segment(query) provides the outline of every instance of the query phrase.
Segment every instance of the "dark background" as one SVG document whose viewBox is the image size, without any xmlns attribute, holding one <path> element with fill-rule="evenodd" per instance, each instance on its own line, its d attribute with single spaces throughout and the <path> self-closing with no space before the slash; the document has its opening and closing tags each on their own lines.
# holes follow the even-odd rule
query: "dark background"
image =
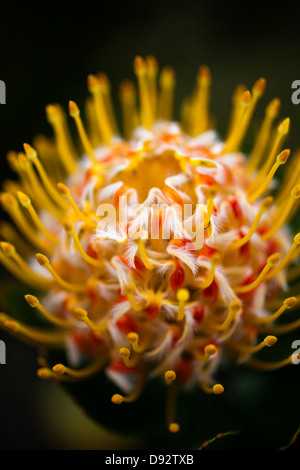
<svg viewBox="0 0 300 470">
<path fill-rule="evenodd" d="M 132 63 L 135 55 L 155 54 L 160 65 L 170 65 L 175 68 L 177 77 L 176 94 L 176 118 L 178 118 L 180 101 L 192 91 L 199 64 L 207 64 L 212 72 L 212 110 L 217 120 L 217 126 L 221 134 L 225 132 L 230 111 L 232 91 L 239 82 L 251 87 L 255 80 L 263 76 L 267 81 L 267 90 L 257 109 L 256 118 L 262 118 L 265 105 L 276 95 L 282 100 L 281 117 L 291 117 L 291 134 L 288 140 L 289 147 L 294 151 L 300 144 L 300 107 L 291 103 L 291 83 L 300 77 L 299 50 L 299 12 L 293 3 L 262 3 L 258 6 L 242 2 L 232 5 L 222 1 L 132 1 L 127 2 L 82 2 L 68 6 L 60 2 L 46 2 L 39 8 L 30 9 L 28 5 L 1 4 L 0 51 L 0 79 L 6 82 L 7 104 L 0 107 L 0 135 L 1 181 L 11 174 L 6 161 L 6 153 L 10 150 L 22 150 L 22 142 L 30 142 L 34 135 L 42 132 L 51 135 L 51 130 L 45 118 L 45 105 L 57 101 L 66 108 L 70 98 L 82 106 L 87 95 L 86 76 L 104 70 L 111 80 L 114 103 L 119 114 L 118 85 L 123 78 L 134 78 Z M 13 449 L 101 448 L 107 446 L 125 447 L 132 442 L 103 436 L 88 419 L 83 417 L 59 389 L 36 378 L 37 360 L 36 350 L 9 337 L 1 331 L 0 338 L 5 340 L 7 349 L 7 365 L 0 365 L 0 449 Z"/>
</svg>

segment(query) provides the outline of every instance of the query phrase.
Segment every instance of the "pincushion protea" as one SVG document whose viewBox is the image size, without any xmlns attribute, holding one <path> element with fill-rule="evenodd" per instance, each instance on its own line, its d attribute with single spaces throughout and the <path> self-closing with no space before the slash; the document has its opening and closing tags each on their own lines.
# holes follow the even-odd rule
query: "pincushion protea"
<svg viewBox="0 0 300 470">
<path fill-rule="evenodd" d="M 33 328 L 1 313 L 1 327 L 44 348 L 66 348 L 68 363 L 48 364 L 45 358 L 38 372 L 39 377 L 67 381 L 84 380 L 102 370 L 121 390 L 110 398 L 115 405 L 136 400 L 153 377 L 161 377 L 170 395 L 167 405 L 167 424 L 171 433 L 180 430 L 175 415 L 174 397 L 178 389 L 199 387 L 207 394 L 221 394 L 225 389 L 217 380 L 219 365 L 230 359 L 264 370 L 272 370 L 292 363 L 292 355 L 278 362 L 264 362 L 254 357 L 258 351 L 275 343 L 279 334 L 297 329 L 299 321 L 281 325 L 276 324 L 277 317 L 298 303 L 298 297 L 287 297 L 288 281 L 296 278 L 299 271 L 295 263 L 299 254 L 300 235 L 291 236 L 287 225 L 299 206 L 300 187 L 297 183 L 300 171 L 299 161 L 292 163 L 280 188 L 275 185 L 274 174 L 288 159 L 291 150 L 282 148 L 289 131 L 289 118 L 276 123 L 281 102 L 276 98 L 268 105 L 254 145 L 247 159 L 241 150 L 255 107 L 265 88 L 265 79 L 258 79 L 250 91 L 239 85 L 234 93 L 232 113 L 226 139 L 222 142 L 214 129 L 210 108 L 211 71 L 205 66 L 200 67 L 194 92 L 183 104 L 181 124 L 172 120 L 175 78 L 173 68 L 165 67 L 159 72 L 155 57 L 137 58 L 133 62 L 138 84 L 138 100 L 133 82 L 124 80 L 120 88 L 124 137 L 120 136 L 111 101 L 109 80 L 104 74 L 88 75 L 88 88 L 91 95 L 87 102 L 88 131 L 81 118 L 79 108 L 74 101 L 69 101 L 69 113 L 78 131 L 80 152 L 76 151 L 69 133 L 63 108 L 56 104 L 47 105 L 46 114 L 54 132 L 54 140 L 41 136 L 36 138 L 33 146 L 24 143 L 24 152 L 9 152 L 8 161 L 19 176 L 18 182 L 7 181 L 0 202 L 15 224 L 3 223 L 0 261 L 18 280 L 41 291 L 41 297 L 26 295 L 26 301 L 46 318 L 52 328 Z M 191 228 L 203 227 L 203 243 L 197 244 L 185 227 L 181 209 L 191 207 Z M 118 222 L 98 212 L 99 207 L 113 207 Z M 122 197 L 127 203 L 126 223 L 121 221 Z M 154 226 L 158 236 L 150 236 Z"/>
</svg>

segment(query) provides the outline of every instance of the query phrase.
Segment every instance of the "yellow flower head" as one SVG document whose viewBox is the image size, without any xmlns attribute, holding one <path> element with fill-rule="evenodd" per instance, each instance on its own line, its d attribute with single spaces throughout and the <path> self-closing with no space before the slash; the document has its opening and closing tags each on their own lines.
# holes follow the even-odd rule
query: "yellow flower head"
<svg viewBox="0 0 300 470">
<path fill-rule="evenodd" d="M 297 183 L 300 172 L 299 159 L 292 163 L 281 186 L 276 187 L 274 176 L 279 167 L 287 162 L 291 150 L 282 148 L 289 131 L 289 118 L 276 122 L 281 104 L 277 98 L 270 102 L 248 159 L 241 151 L 257 102 L 264 93 L 265 79 L 259 78 L 250 91 L 238 86 L 233 96 L 232 112 L 225 141 L 221 140 L 215 130 L 210 110 L 211 73 L 206 66 L 200 66 L 194 92 L 182 105 L 181 122 L 172 121 L 175 73 L 169 66 L 160 70 L 154 57 L 137 57 L 134 62 L 138 94 L 132 81 L 124 81 L 119 88 L 123 120 L 121 137 L 111 100 L 109 79 L 103 74 L 88 76 L 87 125 L 83 122 L 77 103 L 69 101 L 69 113 L 78 132 L 79 142 L 75 145 L 70 135 L 64 110 L 57 104 L 48 105 L 45 112 L 54 132 L 53 140 L 39 135 L 32 145 L 25 143 L 23 152 L 9 152 L 8 161 L 19 176 L 18 182 L 7 181 L 0 201 L 14 224 L 3 223 L 0 261 L 18 280 L 41 291 L 40 299 L 30 294 L 25 296 L 27 303 L 47 319 L 52 329 L 32 328 L 1 313 L 1 326 L 19 336 L 45 347 L 62 347 L 67 351 L 68 364 L 45 364 L 37 373 L 42 378 L 53 377 L 57 380 L 82 380 L 102 369 L 121 391 L 110 399 L 117 405 L 136 400 L 152 377 L 160 377 L 170 394 L 181 388 L 201 387 L 204 392 L 218 395 L 226 391 L 217 381 L 219 366 L 230 358 L 263 369 L 274 369 L 292 362 L 292 355 L 280 362 L 266 363 L 254 358 L 257 352 L 276 343 L 278 334 L 299 327 L 299 321 L 282 326 L 276 325 L 276 319 L 299 300 L 295 297 L 280 297 L 289 284 L 298 274 L 297 266 L 291 267 L 299 255 L 300 234 L 292 237 L 287 226 L 299 207 L 300 187 Z M 178 432 L 179 426 L 171 406 L 166 422 L 171 432 Z M 89 365 L 81 367 L 83 357 Z"/>
</svg>

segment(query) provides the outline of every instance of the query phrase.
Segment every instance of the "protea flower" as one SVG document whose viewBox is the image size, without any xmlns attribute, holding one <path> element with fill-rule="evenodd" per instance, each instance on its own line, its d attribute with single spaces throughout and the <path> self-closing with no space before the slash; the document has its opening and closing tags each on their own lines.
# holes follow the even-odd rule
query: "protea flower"
<svg viewBox="0 0 300 470">
<path fill-rule="evenodd" d="M 172 433 L 181 428 L 176 419 L 176 392 L 198 387 L 206 394 L 217 395 L 227 391 L 218 380 L 218 369 L 229 360 L 263 370 L 272 370 L 293 363 L 290 351 L 282 361 L 265 362 L 256 357 L 261 348 L 273 346 L 280 334 L 298 328 L 299 320 L 279 326 L 276 319 L 298 302 L 299 297 L 289 296 L 288 283 L 297 277 L 299 270 L 295 265 L 299 252 L 300 234 L 291 234 L 288 224 L 298 209 L 300 193 L 298 160 L 289 165 L 283 185 L 277 186 L 274 177 L 279 167 L 287 162 L 291 150 L 282 147 L 289 131 L 289 118 L 277 121 L 281 103 L 276 97 L 268 105 L 253 148 L 247 156 L 241 150 L 257 103 L 265 89 L 265 78 L 258 79 L 250 91 L 239 85 L 234 93 L 232 114 L 226 138 L 222 141 L 215 130 L 210 108 L 211 74 L 206 66 L 200 66 L 194 93 L 183 103 L 181 123 L 173 121 L 173 99 L 175 76 L 173 69 L 165 66 L 160 73 L 154 57 L 138 57 L 133 61 L 139 89 L 137 98 L 134 83 L 125 80 L 121 85 L 120 94 L 123 116 L 123 137 L 119 131 L 111 101 L 109 80 L 104 74 L 88 75 L 87 127 L 74 100 L 69 102 L 69 111 L 79 135 L 78 146 L 71 139 L 64 110 L 57 104 L 48 105 L 45 112 L 54 132 L 54 139 L 38 136 L 32 144 L 24 143 L 24 152 L 10 152 L 7 159 L 19 176 L 18 182 L 7 182 L 1 196 L 2 207 L 9 213 L 14 225 L 3 223 L 0 261 L 11 273 L 28 286 L 27 303 L 47 319 L 50 329 L 31 327 L 5 314 L 1 314 L 1 327 L 37 345 L 43 355 L 48 349 L 64 349 L 67 363 L 50 363 L 47 355 L 42 356 L 38 377 L 69 383 L 86 380 L 102 371 L 118 390 L 110 398 L 116 407 L 129 407 L 157 377 L 165 385 L 167 392 L 167 426 Z M 193 236 L 201 227 L 201 243 Z M 185 206 L 191 208 L 187 217 L 183 215 Z M 107 216 L 110 207 L 116 217 Z"/>
</svg>

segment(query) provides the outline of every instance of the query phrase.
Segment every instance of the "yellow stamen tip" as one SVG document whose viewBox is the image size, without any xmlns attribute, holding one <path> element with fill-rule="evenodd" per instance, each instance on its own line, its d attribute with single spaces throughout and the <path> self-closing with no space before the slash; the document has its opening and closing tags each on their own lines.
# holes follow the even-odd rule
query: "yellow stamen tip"
<svg viewBox="0 0 300 470">
<path fill-rule="evenodd" d="M 180 427 L 178 423 L 172 422 L 174 423 L 170 423 L 168 428 L 170 432 L 175 433 L 177 433 L 180 429 Z"/>
<path fill-rule="evenodd" d="M 82 308 L 75 308 L 73 314 L 74 312 L 74 317 L 79 320 L 83 320 L 83 319 L 87 318 L 88 315 L 86 310 Z"/>
<path fill-rule="evenodd" d="M 297 185 L 292 189 L 291 193 L 291 197 L 294 199 L 298 199 L 300 196 L 300 186 L 299 184 Z"/>
<path fill-rule="evenodd" d="M 63 375 L 66 371 L 66 369 L 64 365 L 60 363 L 58 364 L 57 364 L 52 368 L 53 372 L 54 372 L 59 375 Z"/>
<path fill-rule="evenodd" d="M 80 113 L 79 109 L 77 105 L 74 101 L 70 100 L 69 103 L 69 114 L 73 117 L 80 114 Z"/>
<path fill-rule="evenodd" d="M 96 91 L 100 89 L 100 83 L 98 78 L 93 74 L 89 74 L 87 78 L 87 82 L 89 91 L 94 92 L 92 91 Z"/>
<path fill-rule="evenodd" d="M 266 86 L 266 79 L 263 77 L 262 77 L 258 79 L 253 86 L 253 92 L 255 92 L 261 95 L 265 92 Z"/>
<path fill-rule="evenodd" d="M 59 192 L 60 192 L 61 195 L 66 196 L 68 195 L 70 191 L 69 192 L 69 188 L 64 184 L 60 182 L 58 184 L 57 182 L 57 187 Z"/>
<path fill-rule="evenodd" d="M 39 300 L 37 299 L 38 298 L 32 295 L 28 294 L 26 296 L 25 294 L 25 299 L 30 306 L 34 308 L 39 304 Z"/>
<path fill-rule="evenodd" d="M 137 73 L 146 73 L 147 69 L 146 63 L 142 57 L 140 56 L 136 56 L 134 59 L 133 68 L 134 66 L 134 72 Z"/>
<path fill-rule="evenodd" d="M 211 344 L 207 345 L 204 349 L 205 354 L 209 356 L 210 356 L 216 353 L 217 349 L 215 345 L 214 344 Z"/>
<path fill-rule="evenodd" d="M 273 345 L 277 342 L 277 338 L 274 336 L 268 335 L 270 336 L 267 336 L 264 340 L 265 345 L 269 347 Z"/>
<path fill-rule="evenodd" d="M 29 160 L 35 159 L 37 157 L 37 153 L 35 149 L 30 145 L 28 143 L 24 143 L 23 145 L 26 155 L 27 156 Z"/>
<path fill-rule="evenodd" d="M 119 394 L 114 394 L 111 399 L 112 403 L 119 405 L 120 404 L 123 402 L 123 396 Z"/>
<path fill-rule="evenodd" d="M 229 306 L 230 311 L 234 313 L 238 313 L 240 311 L 241 307 L 241 302 L 238 300 L 234 300 L 236 301 L 231 302 Z"/>
<path fill-rule="evenodd" d="M 294 238 L 294 242 L 298 245 L 300 244 L 300 232 L 296 234 Z"/>
<path fill-rule="evenodd" d="M 217 394 L 222 394 L 224 391 L 224 387 L 220 384 L 215 384 L 212 389 L 213 393 L 219 395 Z"/>
<path fill-rule="evenodd" d="M 283 120 L 278 127 L 278 132 L 282 135 L 286 135 L 288 133 L 290 125 L 290 118 L 287 118 Z"/>
<path fill-rule="evenodd" d="M 247 106 L 250 102 L 251 98 L 251 94 L 249 90 L 245 90 L 247 91 L 244 91 L 241 97 L 241 104 L 245 106 Z"/>
<path fill-rule="evenodd" d="M 120 357 L 125 358 L 126 358 L 126 359 L 130 357 L 130 350 L 126 347 L 122 347 L 121 349 L 120 347 L 119 353 Z"/>
<path fill-rule="evenodd" d="M 64 220 L 63 223 L 64 228 L 67 233 L 69 233 L 73 231 L 74 227 L 72 223 L 68 220 Z"/>
<path fill-rule="evenodd" d="M 129 332 L 127 336 L 127 340 L 130 344 L 138 342 L 139 338 L 138 334 L 134 332 Z"/>
<path fill-rule="evenodd" d="M 31 201 L 29 197 L 25 194 L 21 192 L 17 192 L 17 194 L 20 204 L 24 207 L 28 207 L 31 203 Z"/>
<path fill-rule="evenodd" d="M 266 198 L 261 202 L 261 206 L 264 210 L 268 210 L 271 206 L 273 202 L 273 200 L 274 200 L 272 196 L 270 196 Z"/>
<path fill-rule="evenodd" d="M 286 163 L 286 162 L 288 159 L 290 155 L 290 150 L 288 149 L 284 149 L 284 150 L 280 152 L 280 153 L 277 157 L 277 161 L 281 163 L 282 164 Z"/>
<path fill-rule="evenodd" d="M 9 193 L 3 193 L 1 196 L 1 202 L 4 209 L 11 209 L 16 207 L 17 206 L 17 202 L 13 195 Z"/>
<path fill-rule="evenodd" d="M 295 297 L 290 297 L 286 299 L 285 299 L 283 303 L 286 308 L 289 309 L 290 309 L 295 306 L 297 302 L 297 298 Z"/>
<path fill-rule="evenodd" d="M 184 288 L 182 288 L 178 290 L 176 296 L 178 301 L 181 302 L 187 302 L 189 299 L 190 295 L 188 290 Z"/>
<path fill-rule="evenodd" d="M 176 375 L 175 371 L 171 370 L 169 370 L 165 372 L 164 377 L 166 382 L 172 382 L 176 379 Z"/>
<path fill-rule="evenodd" d="M 49 264 L 49 260 L 45 255 L 38 253 L 37 255 L 36 253 L 36 258 L 39 264 L 44 267 L 48 265 Z"/>
<path fill-rule="evenodd" d="M 15 252 L 15 248 L 11 243 L 7 242 L 0 242 L 1 247 L 3 251 L 6 256 L 12 256 Z"/>
<path fill-rule="evenodd" d="M 8 320 L 4 322 L 4 326 L 10 330 L 16 332 L 20 327 L 19 323 L 16 321 L 12 320 Z"/>
<path fill-rule="evenodd" d="M 267 260 L 267 264 L 272 267 L 273 266 L 275 266 L 278 262 L 280 258 L 280 254 L 279 253 L 275 253 L 271 255 L 270 255 Z"/>
<path fill-rule="evenodd" d="M 47 379 L 51 377 L 52 376 L 51 372 L 48 368 L 44 367 L 39 369 L 38 368 L 37 374 L 39 378 L 43 379 Z"/>
</svg>

